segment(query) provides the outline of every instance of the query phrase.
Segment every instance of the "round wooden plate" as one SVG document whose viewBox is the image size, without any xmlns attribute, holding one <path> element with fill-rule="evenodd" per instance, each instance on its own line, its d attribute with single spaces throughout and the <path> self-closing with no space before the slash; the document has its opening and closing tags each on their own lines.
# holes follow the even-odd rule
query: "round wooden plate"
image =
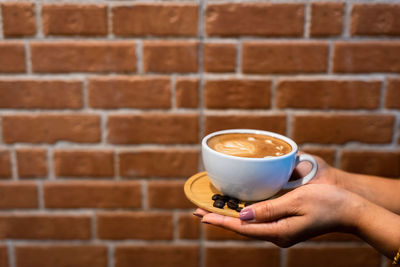
<svg viewBox="0 0 400 267">
<path fill-rule="evenodd" d="M 225 205 L 224 209 L 217 208 L 213 206 L 214 201 L 212 199 L 213 194 L 223 194 L 212 185 L 206 172 L 201 172 L 190 177 L 186 182 L 184 186 L 184 191 L 187 198 L 196 205 L 201 208 L 211 212 L 232 217 L 239 217 L 239 212 L 236 211 L 229 208 Z M 243 203 L 238 206 L 243 207 Z"/>
<path fill-rule="evenodd" d="M 239 212 L 236 211 L 229 208 L 225 205 L 223 209 L 217 208 L 213 206 L 214 201 L 212 199 L 213 194 L 223 194 L 213 186 L 206 172 L 200 172 L 190 177 L 186 182 L 184 186 L 184 191 L 187 198 L 193 203 L 199 207 L 208 211 L 219 214 L 234 217 L 239 217 Z M 283 189 L 273 196 L 268 199 L 277 198 L 294 189 Z M 239 207 L 243 208 L 245 203 L 239 202 Z"/>
</svg>

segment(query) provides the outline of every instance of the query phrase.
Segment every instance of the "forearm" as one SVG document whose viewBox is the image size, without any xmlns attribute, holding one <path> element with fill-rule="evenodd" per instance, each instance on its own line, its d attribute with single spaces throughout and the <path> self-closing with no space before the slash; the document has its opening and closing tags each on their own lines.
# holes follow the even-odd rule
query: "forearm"
<svg viewBox="0 0 400 267">
<path fill-rule="evenodd" d="M 400 216 L 368 201 L 364 201 L 358 208 L 357 216 L 357 220 L 355 220 L 356 228 L 355 233 L 361 238 L 372 246 L 390 259 L 391 259 L 395 256 L 400 245 Z"/>
<path fill-rule="evenodd" d="M 337 182 L 339 186 L 347 190 L 357 194 L 368 200 L 393 212 L 400 215 L 400 181 L 398 180 L 379 177 L 366 175 L 356 174 L 345 172 L 340 170 L 336 170 L 337 175 Z"/>
</svg>

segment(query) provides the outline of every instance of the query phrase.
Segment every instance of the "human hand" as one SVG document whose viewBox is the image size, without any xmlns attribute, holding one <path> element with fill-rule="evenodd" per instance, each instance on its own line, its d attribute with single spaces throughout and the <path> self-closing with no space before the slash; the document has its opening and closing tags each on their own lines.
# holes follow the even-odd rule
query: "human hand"
<svg viewBox="0 0 400 267">
<path fill-rule="evenodd" d="M 327 184 L 332 185 L 341 186 L 340 171 L 326 163 L 323 159 L 315 155 L 311 155 L 316 159 L 318 165 L 318 169 L 316 174 L 312 180 L 307 183 L 311 184 Z M 291 179 L 295 180 L 305 176 L 309 173 L 311 169 L 311 165 L 306 162 L 302 162 L 294 169 L 292 174 Z"/>
<path fill-rule="evenodd" d="M 257 203 L 247 207 L 240 212 L 240 219 L 207 212 L 200 209 L 196 210 L 195 215 L 199 216 L 203 216 L 202 222 L 211 224 L 228 229 L 249 237 L 268 241 L 272 242 L 282 247 L 288 247 L 297 243 L 322 234 L 335 231 L 352 232 L 356 226 L 358 206 L 365 204 L 363 199 L 357 195 L 347 191 L 331 185 L 315 184 L 307 184 L 296 189 L 278 198 Z"/>
</svg>

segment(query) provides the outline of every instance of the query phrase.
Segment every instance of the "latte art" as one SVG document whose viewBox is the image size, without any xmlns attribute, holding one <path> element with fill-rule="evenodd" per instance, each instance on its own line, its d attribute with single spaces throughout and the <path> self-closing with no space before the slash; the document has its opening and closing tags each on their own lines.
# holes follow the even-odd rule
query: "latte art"
<svg viewBox="0 0 400 267">
<path fill-rule="evenodd" d="M 224 134 L 215 136 L 209 139 L 207 143 L 209 147 L 218 152 L 229 155 L 233 156 L 242 157 L 257 158 L 272 157 L 276 157 L 284 155 L 291 151 L 291 146 L 283 140 L 265 135 L 257 134 L 249 134 L 234 133 L 230 134 Z"/>
<path fill-rule="evenodd" d="M 225 154 L 242 157 L 246 157 L 246 155 L 250 155 L 255 153 L 256 149 L 255 145 L 250 142 L 251 141 L 237 140 L 231 140 L 233 141 L 228 141 L 221 143 L 217 143 L 214 148 L 217 151 Z"/>
</svg>

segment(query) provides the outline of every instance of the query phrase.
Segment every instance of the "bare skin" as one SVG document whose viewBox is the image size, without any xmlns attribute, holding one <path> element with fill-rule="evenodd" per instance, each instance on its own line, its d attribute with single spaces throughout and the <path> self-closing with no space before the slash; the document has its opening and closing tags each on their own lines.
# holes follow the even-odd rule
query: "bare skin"
<svg viewBox="0 0 400 267">
<path fill-rule="evenodd" d="M 400 187 L 400 180 L 384 178 L 375 176 L 350 173 L 331 167 L 324 161 L 320 157 L 314 156 L 318 163 L 319 169 L 316 176 L 310 182 L 310 184 L 328 184 L 333 185 L 357 194 L 370 201 L 395 213 L 400 214 L 400 194 L 398 194 Z M 301 177 L 308 173 L 310 168 L 306 163 L 298 166 L 295 170 L 294 176 Z"/>
<path fill-rule="evenodd" d="M 355 234 L 367 242 L 389 258 L 393 258 L 400 244 L 400 216 L 391 211 L 399 212 L 400 206 L 397 195 L 394 200 L 387 197 L 377 196 L 373 192 L 392 195 L 393 191 L 398 192 L 399 184 L 387 179 L 368 176 L 351 174 L 332 168 L 318 157 L 319 166 L 318 174 L 311 183 L 291 191 L 278 198 L 257 203 L 245 208 L 240 214 L 241 219 L 224 216 L 197 209 L 195 215 L 202 217 L 202 222 L 211 224 L 231 230 L 246 236 L 272 242 L 282 247 L 287 247 L 322 234 L 332 232 L 346 232 Z M 342 179 L 354 179 L 360 179 L 360 184 L 353 188 L 351 183 Z M 307 167 L 301 165 L 297 171 L 301 174 L 307 173 Z"/>
</svg>

